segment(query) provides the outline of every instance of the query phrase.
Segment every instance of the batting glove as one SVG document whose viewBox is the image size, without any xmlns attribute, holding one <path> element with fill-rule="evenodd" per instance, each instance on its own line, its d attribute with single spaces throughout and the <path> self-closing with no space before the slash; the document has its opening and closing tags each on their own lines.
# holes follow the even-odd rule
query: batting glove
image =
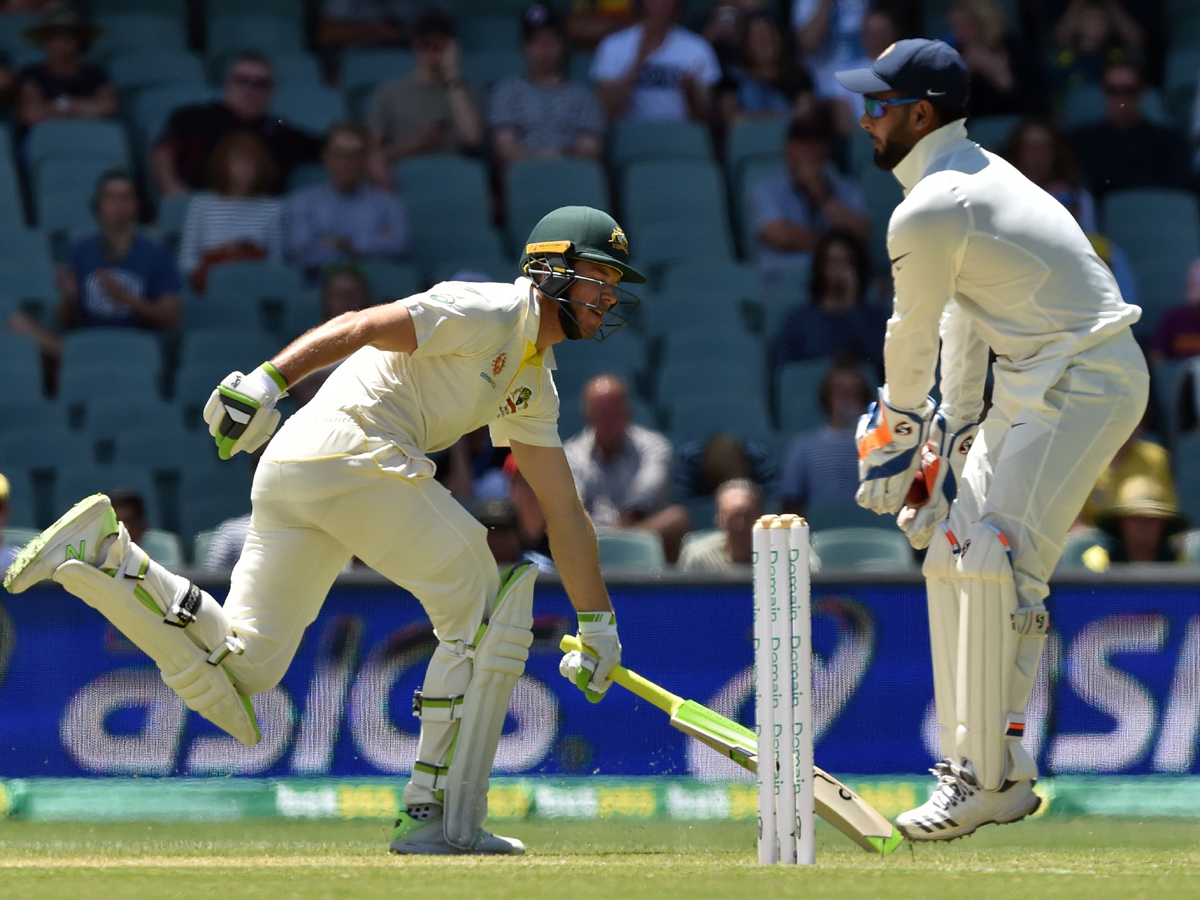
<svg viewBox="0 0 1200 900">
<path fill-rule="evenodd" d="M 978 431 L 979 421 L 967 422 L 951 417 L 939 408 L 934 416 L 930 429 L 929 440 L 924 449 L 921 466 L 929 496 L 928 501 L 915 509 L 907 506 L 900 511 L 897 522 L 914 548 L 923 549 L 929 545 L 937 525 L 947 517 L 952 503 L 956 497 L 968 454 Z"/>
<path fill-rule="evenodd" d="M 287 382 L 269 361 L 247 375 L 236 371 L 227 376 L 212 393 L 204 409 L 203 416 L 215 441 L 220 459 L 228 459 L 240 452 L 253 452 L 268 440 L 279 423 L 281 415 L 274 407 L 277 401 L 286 394 Z"/>
<path fill-rule="evenodd" d="M 560 673 L 584 692 L 590 702 L 596 703 L 601 700 L 612 683 L 608 676 L 621 660 L 621 647 L 617 634 L 614 612 L 579 612 L 578 638 L 584 646 L 584 651 L 573 650 L 566 653 L 560 663 Z"/>
<path fill-rule="evenodd" d="M 932 400 L 927 398 L 923 408 L 917 411 L 903 411 L 888 404 L 886 385 L 879 393 L 879 399 L 868 408 L 868 413 L 860 418 L 856 432 L 856 443 L 858 448 L 860 485 L 855 498 L 859 505 L 881 515 L 898 513 L 920 464 L 919 451 L 926 439 L 929 421 L 936 407 Z"/>
</svg>

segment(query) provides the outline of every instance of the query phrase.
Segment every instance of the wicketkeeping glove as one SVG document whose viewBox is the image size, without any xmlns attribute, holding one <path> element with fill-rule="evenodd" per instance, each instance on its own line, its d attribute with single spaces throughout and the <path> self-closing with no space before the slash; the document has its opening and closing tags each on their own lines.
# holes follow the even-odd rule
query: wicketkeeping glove
<svg viewBox="0 0 1200 900">
<path fill-rule="evenodd" d="M 229 374 L 212 393 L 204 409 L 203 416 L 215 441 L 220 459 L 228 459 L 239 452 L 253 452 L 268 440 L 279 423 L 282 414 L 274 408 L 276 403 L 286 392 L 287 382 L 269 361 L 247 375 L 237 372 Z"/>
<path fill-rule="evenodd" d="M 908 507 L 902 510 L 896 521 L 914 548 L 923 549 L 928 546 L 937 525 L 948 516 L 950 507 L 957 494 L 968 454 L 977 434 L 979 421 L 967 422 L 949 416 L 940 409 L 935 414 L 931 425 L 927 448 L 933 452 L 924 454 L 921 466 L 929 496 L 928 502 L 914 510 Z"/>
<path fill-rule="evenodd" d="M 578 638 L 585 648 L 583 652 L 576 650 L 567 652 L 560 662 L 560 673 L 583 691 L 589 700 L 594 703 L 601 700 L 612 683 L 608 676 L 621 660 L 621 647 L 616 630 L 615 615 L 610 612 L 579 612 Z"/>
<path fill-rule="evenodd" d="M 870 406 L 866 415 L 860 418 L 856 432 L 856 443 L 858 448 L 860 485 L 855 498 L 859 505 L 880 514 L 894 514 L 899 511 L 920 463 L 919 449 L 925 443 L 929 421 L 936 407 L 928 397 L 922 409 L 915 411 L 900 410 L 888 404 L 886 387 L 880 390 L 878 401 Z"/>
</svg>

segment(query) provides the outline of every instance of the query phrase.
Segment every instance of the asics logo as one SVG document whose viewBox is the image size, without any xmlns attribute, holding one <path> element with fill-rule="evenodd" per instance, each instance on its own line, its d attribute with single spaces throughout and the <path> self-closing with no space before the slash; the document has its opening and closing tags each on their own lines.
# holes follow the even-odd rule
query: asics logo
<svg viewBox="0 0 1200 900">
<path fill-rule="evenodd" d="M 75 547 L 68 544 L 65 549 L 66 557 L 69 560 L 74 559 L 82 562 L 85 561 L 84 554 L 85 553 L 86 541 L 81 541 L 77 551 Z"/>
</svg>

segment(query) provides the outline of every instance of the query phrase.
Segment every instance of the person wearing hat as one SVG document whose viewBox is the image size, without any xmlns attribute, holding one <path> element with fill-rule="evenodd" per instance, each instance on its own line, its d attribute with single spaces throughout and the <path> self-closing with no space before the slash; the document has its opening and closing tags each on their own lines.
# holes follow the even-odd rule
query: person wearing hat
<svg viewBox="0 0 1200 900">
<path fill-rule="evenodd" d="M 938 782 L 928 802 L 896 819 L 910 840 L 945 840 L 970 834 L 981 824 L 1015 822 L 1038 809 L 1036 762 L 1022 745 L 1026 709 L 1049 625 L 1048 580 L 1061 555 L 1066 535 L 1101 473 L 1142 418 L 1148 395 L 1147 364 L 1129 329 L 1142 312 L 1123 300 L 1116 282 L 1069 211 L 1003 159 L 969 140 L 965 126 L 971 84 L 962 57 L 944 42 L 918 39 L 896 42 L 868 67 L 837 73 L 842 85 L 864 96 L 862 126 L 873 140 L 875 165 L 894 174 L 906 194 L 891 216 L 887 232 L 895 295 L 884 348 L 886 384 L 857 429 L 860 506 L 894 516 L 914 547 L 923 548 L 941 759 L 933 770 Z M 980 424 L 990 350 L 995 352 L 993 405 Z M 940 406 L 928 397 L 940 361 Z"/>
<path fill-rule="evenodd" d="M 4 530 L 8 522 L 10 511 L 9 503 L 10 485 L 6 477 L 0 472 L 0 571 L 6 570 L 16 558 L 19 548 L 5 541 Z"/>
<path fill-rule="evenodd" d="M 1095 521 L 1097 527 L 1115 539 L 1115 544 L 1107 552 L 1107 559 L 1112 562 L 1142 563 L 1147 562 L 1177 562 L 1177 557 L 1170 545 L 1170 539 L 1185 529 L 1187 524 L 1179 510 L 1172 493 L 1159 481 L 1147 476 L 1135 476 L 1123 482 L 1117 492 L 1113 503 L 1098 512 Z"/>
<path fill-rule="evenodd" d="M 590 86 L 568 80 L 565 73 L 566 40 L 561 19 L 544 3 L 536 3 L 525 10 L 522 20 L 524 53 L 528 66 L 527 74 L 504 79 L 495 86 L 490 99 L 489 122 L 494 155 L 504 166 L 524 159 L 572 157 L 597 160 L 603 155 L 604 117 L 599 102 Z"/>
<path fill-rule="evenodd" d="M 83 55 L 102 32 L 67 4 L 49 7 L 38 23 L 24 33 L 28 41 L 46 49 L 44 61 L 25 67 L 18 75 L 17 115 L 25 128 L 53 119 L 102 119 L 116 116 L 119 104 L 117 91 L 101 68 L 84 63 Z"/>
<path fill-rule="evenodd" d="M 398 854 L 522 853 L 521 842 L 483 832 L 488 779 L 509 699 L 532 642 L 533 575 L 529 565 L 498 574 L 482 527 L 435 478 L 431 455 L 485 424 L 496 446 L 510 446 L 543 511 L 557 569 L 579 617 L 579 635 L 587 649 L 566 654 L 561 672 L 594 700 L 604 694 L 621 653 L 612 606 L 600 573 L 595 531 L 579 499 L 558 431 L 558 397 L 552 378 L 555 345 L 565 340 L 604 340 L 622 325 L 638 299 L 623 287 L 645 279 L 629 262 L 629 243 L 615 219 L 596 208 L 563 207 L 548 214 L 531 230 L 514 283 L 443 282 L 420 294 L 339 316 L 301 336 L 251 373 L 231 372 L 213 393 L 203 414 L 223 459 L 267 445 L 253 478 L 251 525 L 224 604 L 149 558 L 117 522 L 108 498 L 99 493 L 82 501 L 28 546 L 8 570 L 4 584 L 14 594 L 49 576 L 103 613 L 159 664 L 165 681 L 195 709 L 246 744 L 260 738 L 249 698 L 278 684 L 339 572 L 352 555 L 417 596 L 439 638 L 416 703 L 421 725 L 417 758 L 390 845 Z M 275 405 L 293 383 L 344 359 L 314 397 L 271 439 L 281 416 Z"/>
</svg>

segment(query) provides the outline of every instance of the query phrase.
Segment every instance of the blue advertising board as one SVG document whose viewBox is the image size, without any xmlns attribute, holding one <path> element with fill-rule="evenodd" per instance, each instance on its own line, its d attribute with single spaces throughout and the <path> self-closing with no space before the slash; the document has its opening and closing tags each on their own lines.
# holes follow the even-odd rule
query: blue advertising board
<svg viewBox="0 0 1200 900">
<path fill-rule="evenodd" d="M 279 687 L 255 698 L 264 738 L 254 749 L 242 746 L 184 707 L 160 681 L 151 663 L 93 610 L 52 586 L 4 598 L 0 613 L 0 779 L 46 776 L 163 775 L 363 776 L 407 774 L 415 757 L 417 726 L 410 704 L 435 638 L 414 598 L 389 584 L 338 583 Z M 1057 585 L 1051 599 L 1053 629 L 1030 710 L 1027 736 L 1044 773 L 1200 773 L 1200 588 L 1185 584 L 1096 582 Z M 838 773 L 869 775 L 922 772 L 935 758 L 931 676 L 923 588 L 920 583 L 818 582 L 813 587 L 814 682 L 816 763 Z M 550 582 L 537 587 L 535 641 L 526 673 L 513 698 L 496 768 L 506 774 L 691 775 L 711 779 L 744 779 L 747 773 L 671 728 L 665 715 L 617 688 L 600 704 L 591 704 L 559 675 L 557 641 L 575 622 L 561 586 Z M 671 689 L 752 725 L 751 591 L 748 584 L 612 584 L 627 665 Z M 220 600 L 224 588 L 208 586 Z"/>
</svg>

